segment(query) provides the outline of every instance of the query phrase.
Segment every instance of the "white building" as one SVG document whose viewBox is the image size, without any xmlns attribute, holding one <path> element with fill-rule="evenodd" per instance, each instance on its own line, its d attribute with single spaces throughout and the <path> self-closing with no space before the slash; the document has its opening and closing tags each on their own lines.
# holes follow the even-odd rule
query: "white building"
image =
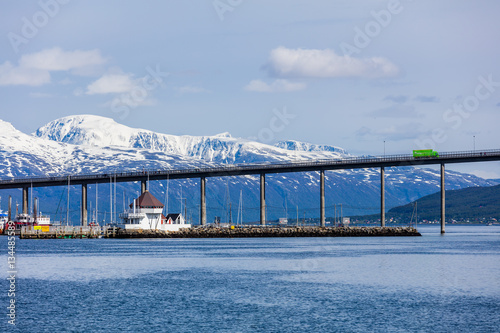
<svg viewBox="0 0 500 333">
<path fill-rule="evenodd" d="M 177 231 L 182 228 L 190 228 L 191 224 L 186 224 L 184 218 L 181 214 L 168 214 L 166 218 L 162 213 L 164 205 L 148 191 L 146 190 L 140 197 L 134 200 L 127 211 L 119 215 L 123 222 L 118 226 L 124 229 L 131 230 L 137 229 L 148 230 Z"/>
</svg>

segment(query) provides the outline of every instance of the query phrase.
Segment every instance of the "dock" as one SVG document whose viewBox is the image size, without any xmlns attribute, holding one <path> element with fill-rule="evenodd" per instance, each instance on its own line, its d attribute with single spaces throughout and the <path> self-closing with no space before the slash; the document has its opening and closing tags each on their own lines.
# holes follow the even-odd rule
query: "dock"
<svg viewBox="0 0 500 333">
<path fill-rule="evenodd" d="M 22 239 L 56 239 L 79 238 L 100 238 L 109 233 L 112 237 L 112 232 L 118 228 L 114 228 L 95 226 L 45 226 L 37 228 L 36 226 L 24 226 L 21 228 L 20 237 Z"/>
</svg>

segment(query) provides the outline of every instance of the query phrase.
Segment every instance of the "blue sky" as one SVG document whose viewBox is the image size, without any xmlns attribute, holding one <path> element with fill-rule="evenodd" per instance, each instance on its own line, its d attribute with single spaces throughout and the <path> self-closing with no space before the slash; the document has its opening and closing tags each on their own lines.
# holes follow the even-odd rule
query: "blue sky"
<svg viewBox="0 0 500 333">
<path fill-rule="evenodd" d="M 409 153 L 412 149 L 430 147 L 443 151 L 473 149 L 474 135 L 477 150 L 499 148 L 500 98 L 500 47 L 498 43 L 500 1 L 400 1 L 204 0 L 182 1 L 89 1 L 69 0 L 3 1 L 0 17 L 0 118 L 29 133 L 55 118 L 77 114 L 94 114 L 113 118 L 123 124 L 171 134 L 208 135 L 229 131 L 235 137 L 254 138 L 267 143 L 287 139 L 340 146 L 354 154 L 382 154 L 385 146 L 386 153 Z M 500 178 L 500 163 L 449 166 L 486 177 Z M 276 125 L 277 113 L 285 117 Z"/>
</svg>

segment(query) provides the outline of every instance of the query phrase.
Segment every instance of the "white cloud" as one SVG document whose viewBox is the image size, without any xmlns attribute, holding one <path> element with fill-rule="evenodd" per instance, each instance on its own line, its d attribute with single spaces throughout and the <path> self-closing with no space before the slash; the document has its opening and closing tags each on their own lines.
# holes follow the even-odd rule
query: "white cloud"
<svg viewBox="0 0 500 333">
<path fill-rule="evenodd" d="M 89 66 L 94 66 L 103 64 L 107 61 L 101 55 L 98 49 L 86 51 L 79 50 L 71 51 L 65 51 L 58 47 L 49 49 L 46 49 L 39 52 L 22 56 L 19 62 L 21 67 L 32 68 L 49 71 L 66 71 L 74 69 L 77 69 Z"/>
<path fill-rule="evenodd" d="M 130 74 L 106 74 L 101 77 L 95 81 L 88 85 L 86 93 L 90 95 L 97 94 L 122 93 L 130 92 L 137 86 Z"/>
<path fill-rule="evenodd" d="M 333 50 L 327 49 L 323 50 L 315 49 L 290 49 L 283 47 L 279 47 L 271 51 L 270 58 L 267 67 L 271 75 L 282 77 L 311 77 L 322 78 L 345 77 L 361 77 L 372 78 L 394 76 L 399 73 L 398 67 L 386 59 L 381 57 L 363 58 L 358 59 L 348 56 L 337 55 Z"/>
<path fill-rule="evenodd" d="M 269 84 L 260 80 L 254 80 L 250 81 L 248 85 L 244 89 L 248 91 L 261 92 L 288 92 L 302 90 L 306 88 L 306 85 L 303 83 L 296 83 L 283 79 L 278 79 L 273 82 Z"/>
<path fill-rule="evenodd" d="M 25 55 L 21 57 L 17 66 L 13 65 L 8 61 L 0 65 L 0 85 L 17 85 L 38 86 L 52 82 L 51 81 L 50 71 L 67 71 L 71 70 L 75 71 L 85 71 L 94 66 L 100 65 L 107 61 L 100 55 L 100 50 L 80 51 L 82 50 L 69 51 L 65 51 L 57 47 L 56 48 L 46 49 L 39 52 Z"/>
<path fill-rule="evenodd" d="M 30 68 L 21 67 L 17 67 L 13 66 L 10 62 L 6 62 L 0 66 L 0 85 L 16 85 L 39 86 L 50 82 L 50 73 L 46 71 Z"/>
<path fill-rule="evenodd" d="M 86 89 L 85 94 L 89 95 L 104 94 L 109 94 L 113 95 L 112 99 L 104 103 L 102 106 L 117 109 L 121 107 L 134 108 L 140 106 L 148 106 L 155 105 L 155 101 L 152 97 L 152 89 L 144 82 L 148 82 L 148 77 L 136 78 L 131 74 L 121 73 L 120 68 L 115 68 L 113 73 L 105 74 L 95 81 L 89 84 Z M 79 90 L 74 92 L 75 95 L 79 95 L 83 93 L 83 90 Z"/>
</svg>

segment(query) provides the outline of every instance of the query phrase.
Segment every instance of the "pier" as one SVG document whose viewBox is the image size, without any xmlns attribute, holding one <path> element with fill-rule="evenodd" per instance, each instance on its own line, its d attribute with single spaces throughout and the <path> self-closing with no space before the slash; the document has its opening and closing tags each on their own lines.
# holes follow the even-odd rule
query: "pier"
<svg viewBox="0 0 500 333">
<path fill-rule="evenodd" d="M 266 174 L 271 174 L 315 171 L 320 173 L 320 191 L 319 195 L 320 209 L 320 226 L 325 227 L 325 172 L 331 170 L 370 168 L 379 168 L 381 177 L 380 184 L 381 192 L 380 211 L 381 221 L 380 226 L 385 227 L 385 167 L 436 165 L 441 165 L 441 233 L 445 233 L 445 164 L 496 161 L 500 161 L 500 149 L 492 150 L 452 152 L 440 152 L 438 156 L 416 157 L 409 154 L 360 157 L 345 159 L 336 159 L 279 163 L 243 164 L 203 168 L 167 170 L 150 170 L 138 172 L 119 172 L 111 174 L 101 174 L 47 177 L 41 178 L 16 178 L 0 180 L 0 189 L 22 188 L 22 212 L 27 214 L 29 187 L 65 186 L 69 184 L 82 186 L 82 196 L 81 223 L 82 227 L 87 226 L 87 184 L 109 183 L 111 179 L 117 182 L 135 182 L 140 181 L 142 194 L 146 191 L 147 181 L 153 180 L 200 178 L 200 225 L 206 225 L 206 178 L 249 175 L 260 175 L 260 222 L 262 226 L 266 225 L 266 208 L 265 197 L 266 183 L 265 178 Z"/>
<path fill-rule="evenodd" d="M 48 226 L 40 228 L 36 228 L 33 226 L 22 226 L 20 234 L 20 239 L 41 239 L 94 238 L 229 238 L 276 237 L 365 237 L 410 236 L 421 236 L 419 232 L 413 227 L 327 227 L 309 226 L 287 227 L 261 226 L 235 226 L 225 227 L 201 226 L 190 228 L 181 229 L 177 231 L 145 230 L 138 229 L 134 230 L 127 230 L 115 227 L 106 226 L 102 227 L 96 226 L 88 227 L 76 226 Z"/>
<path fill-rule="evenodd" d="M 164 232 L 151 230 L 137 231 L 126 231 L 121 229 L 112 236 L 107 238 L 207 238 L 229 238 L 278 237 L 379 237 L 422 236 L 415 228 L 411 227 L 314 227 L 261 227 L 257 226 L 245 227 L 240 227 L 234 226 L 230 228 L 207 228 L 199 227 L 197 228 L 183 229 L 177 232 Z"/>
</svg>

